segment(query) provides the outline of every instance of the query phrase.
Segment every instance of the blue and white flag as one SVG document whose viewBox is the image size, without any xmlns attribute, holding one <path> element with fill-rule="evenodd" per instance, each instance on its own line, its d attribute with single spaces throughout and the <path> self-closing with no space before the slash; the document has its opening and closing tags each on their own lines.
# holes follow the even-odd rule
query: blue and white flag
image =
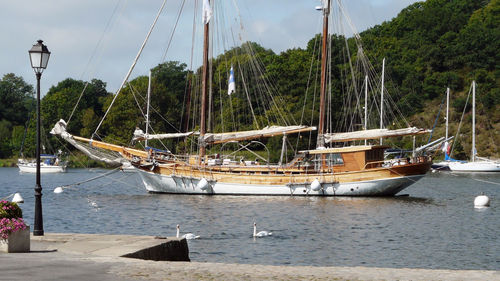
<svg viewBox="0 0 500 281">
<path fill-rule="evenodd" d="M 202 14 L 203 24 L 207 24 L 210 20 L 213 12 L 212 11 L 209 1 L 210 0 L 203 0 L 203 10 Z"/>
<path fill-rule="evenodd" d="M 235 84 L 234 73 L 233 66 L 231 66 L 229 79 L 228 84 L 228 95 L 231 95 L 231 93 L 235 92 Z"/>
</svg>

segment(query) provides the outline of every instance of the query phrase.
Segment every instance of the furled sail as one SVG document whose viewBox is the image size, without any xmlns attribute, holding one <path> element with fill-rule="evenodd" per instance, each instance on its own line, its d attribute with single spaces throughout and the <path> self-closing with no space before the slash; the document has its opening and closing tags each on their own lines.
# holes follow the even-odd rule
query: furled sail
<svg viewBox="0 0 500 281">
<path fill-rule="evenodd" d="M 178 133 L 155 134 L 150 134 L 146 135 L 141 129 L 137 128 L 134 132 L 133 142 L 134 141 L 142 140 L 149 139 L 147 140 L 156 139 L 161 139 L 176 138 L 180 138 L 189 136 L 195 133 L 194 132 Z"/>
<path fill-rule="evenodd" d="M 384 129 L 377 129 L 358 131 L 353 132 L 335 133 L 329 133 L 324 135 L 325 141 L 326 143 L 337 142 L 341 142 L 361 140 L 370 139 L 375 139 L 393 137 L 424 134 L 430 132 L 430 130 L 413 127 L 398 129 L 394 130 Z"/>
<path fill-rule="evenodd" d="M 127 148 L 120 146 L 76 136 L 72 135 L 65 130 L 67 125 L 65 121 L 61 119 L 56 124 L 50 132 L 52 135 L 58 135 L 91 158 L 97 161 L 101 161 L 111 165 L 121 165 L 130 162 L 121 155 L 124 153 L 131 155 L 146 157 L 147 156 L 147 152 L 135 149 Z"/>
<path fill-rule="evenodd" d="M 306 132 L 316 130 L 316 127 L 298 126 L 268 126 L 264 128 L 259 130 L 242 131 L 238 132 L 216 133 L 207 133 L 204 137 L 202 141 L 213 144 L 223 143 L 233 141 L 237 141 L 255 139 L 263 137 L 269 137 L 286 134 L 290 134 L 302 132 Z"/>
</svg>

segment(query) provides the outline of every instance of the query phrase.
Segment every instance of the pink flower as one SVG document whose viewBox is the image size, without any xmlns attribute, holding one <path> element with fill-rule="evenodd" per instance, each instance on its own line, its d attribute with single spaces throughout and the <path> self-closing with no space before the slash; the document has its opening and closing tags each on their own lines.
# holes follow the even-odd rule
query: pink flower
<svg viewBox="0 0 500 281">
<path fill-rule="evenodd" d="M 26 229 L 26 225 L 22 218 L 17 218 L 8 219 L 4 218 L 0 220 L 0 237 L 3 239 L 7 239 L 10 234 L 17 231 Z"/>
</svg>

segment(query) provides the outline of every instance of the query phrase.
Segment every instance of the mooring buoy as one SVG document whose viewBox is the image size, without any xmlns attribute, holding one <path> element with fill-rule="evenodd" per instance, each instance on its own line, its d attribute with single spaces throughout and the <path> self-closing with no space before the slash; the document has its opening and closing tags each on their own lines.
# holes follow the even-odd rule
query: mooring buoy
<svg viewBox="0 0 500 281">
<path fill-rule="evenodd" d="M 490 200 L 488 196 L 482 194 L 476 197 L 475 196 L 474 203 L 474 207 L 476 208 L 480 208 L 489 207 L 490 205 Z"/>
</svg>

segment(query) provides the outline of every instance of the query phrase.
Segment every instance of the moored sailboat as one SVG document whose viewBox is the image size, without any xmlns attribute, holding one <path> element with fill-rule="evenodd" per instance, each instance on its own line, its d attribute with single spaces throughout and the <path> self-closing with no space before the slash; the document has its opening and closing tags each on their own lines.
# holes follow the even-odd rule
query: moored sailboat
<svg viewBox="0 0 500 281">
<path fill-rule="evenodd" d="M 61 161 L 58 156 L 54 155 L 44 154 L 40 154 L 40 173 L 57 173 L 66 172 L 67 164 L 65 161 Z M 18 159 L 17 165 L 19 168 L 20 172 L 25 173 L 36 173 L 36 160 Z"/>
<path fill-rule="evenodd" d="M 484 158 L 477 156 L 476 144 L 475 139 L 475 111 L 476 107 L 475 103 L 476 89 L 476 84 L 474 80 L 472 83 L 472 145 L 470 161 L 450 161 L 448 165 L 450 170 L 454 172 L 500 172 L 500 161 L 494 161 Z"/>
<path fill-rule="evenodd" d="M 76 141 L 83 143 L 88 147 L 105 149 L 118 152 L 125 161 L 129 161 L 137 170 L 146 188 L 150 192 L 188 194 L 265 195 L 298 195 L 337 196 L 388 196 L 396 194 L 425 175 L 431 164 L 430 158 L 425 156 L 417 156 L 396 161 L 384 161 L 384 152 L 389 146 L 368 144 L 333 147 L 332 143 L 354 143 L 360 140 L 378 140 L 383 138 L 424 134 L 426 130 L 410 128 L 396 130 L 380 129 L 341 133 L 327 133 L 325 126 L 326 112 L 328 19 L 330 12 L 330 1 L 324 1 L 321 10 L 323 14 L 323 36 L 322 45 L 320 102 L 318 127 L 301 125 L 269 126 L 254 130 L 220 133 L 210 133 L 206 131 L 207 103 L 207 96 L 209 84 L 208 73 L 209 28 L 211 14 L 210 1 L 204 0 L 204 42 L 201 90 L 200 127 L 198 142 L 199 153 L 195 155 L 174 155 L 168 151 L 151 149 L 140 150 L 70 135 L 66 130 L 66 123 L 61 120 L 52 131 L 77 146 Z M 273 136 L 283 136 L 282 156 L 277 164 L 272 164 L 267 161 L 236 161 L 217 154 L 207 156 L 207 147 L 211 145 L 253 140 Z M 286 140 L 289 135 L 317 130 L 318 134 L 316 148 L 301 151 L 288 163 L 282 162 Z M 144 139 L 152 137 L 146 132 Z"/>
</svg>

